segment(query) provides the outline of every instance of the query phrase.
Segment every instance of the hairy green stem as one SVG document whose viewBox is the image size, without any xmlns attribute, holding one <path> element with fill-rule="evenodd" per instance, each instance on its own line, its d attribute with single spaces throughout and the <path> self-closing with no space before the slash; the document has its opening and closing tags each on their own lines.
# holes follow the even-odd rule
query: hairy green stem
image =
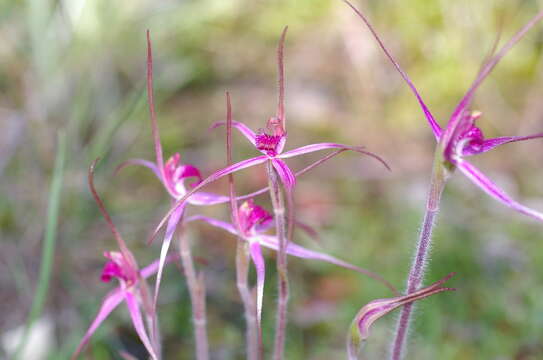
<svg viewBox="0 0 543 360">
<path fill-rule="evenodd" d="M 432 232 L 436 217 L 439 210 L 440 199 L 447 179 L 447 170 L 444 165 L 441 156 L 441 152 L 439 147 L 436 152 L 431 180 L 426 205 L 426 210 L 420 232 L 415 256 L 407 280 L 407 294 L 413 293 L 421 287 L 427 266 L 429 253 L 431 248 L 432 236 Z M 402 359 L 405 343 L 413 309 L 413 302 L 405 305 L 402 309 L 397 325 L 395 337 L 392 344 L 391 357 L 392 360 L 398 360 Z"/>
</svg>

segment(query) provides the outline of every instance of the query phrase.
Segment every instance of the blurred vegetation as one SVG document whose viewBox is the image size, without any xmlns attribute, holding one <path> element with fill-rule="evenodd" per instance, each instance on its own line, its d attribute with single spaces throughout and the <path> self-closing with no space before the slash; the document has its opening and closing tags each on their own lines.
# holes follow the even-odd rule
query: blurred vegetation
<svg viewBox="0 0 543 360">
<path fill-rule="evenodd" d="M 116 223 L 143 265 L 158 256 L 158 244 L 146 248 L 145 241 L 168 207 L 168 199 L 158 181 L 145 169 L 127 169 L 114 177 L 113 168 L 130 157 L 154 158 L 145 95 L 145 29 L 150 29 L 154 45 L 157 110 L 166 157 L 177 151 L 207 174 L 225 164 L 224 133 L 206 130 L 215 121 L 225 119 L 224 90 L 231 91 L 235 119 L 257 130 L 276 109 L 275 49 L 282 27 L 289 25 L 286 49 L 288 148 L 321 140 L 363 145 L 384 157 L 394 169 L 389 173 L 372 160 L 347 153 L 300 179 L 296 192 L 298 216 L 319 230 L 323 242 L 317 245 L 298 233 L 296 241 L 377 272 L 401 288 L 407 272 L 423 210 L 434 141 L 414 97 L 379 50 L 367 30 L 340 0 L 261 1 L 217 0 L 104 1 L 0 0 L 0 265 L 0 329 L 3 334 L 26 322 L 38 280 L 48 197 L 59 129 L 66 129 L 68 145 L 52 279 L 45 312 L 54 325 L 52 360 L 67 358 L 84 333 L 110 286 L 99 281 L 104 251 L 116 247 L 87 189 L 86 171 L 93 158 L 103 158 L 97 173 L 97 187 Z M 436 232 L 429 283 L 454 270 L 459 274 L 448 283 L 459 291 L 438 295 L 420 304 L 410 343 L 411 359 L 543 359 L 543 249 L 540 224 L 514 213 L 495 202 L 458 174 L 447 187 Z M 416 85 L 442 125 L 470 83 L 499 33 L 505 40 L 541 8 L 541 1 L 494 1 L 385 0 L 358 2 Z M 292 292 L 287 343 L 288 359 L 343 359 L 346 330 L 358 309 L 372 299 L 390 296 L 384 287 L 356 274 L 323 263 L 290 259 Z M 541 132 L 543 112 L 543 26 L 539 25 L 506 57 L 478 92 L 474 106 L 485 114 L 479 123 L 488 137 Z M 244 358 L 243 316 L 234 280 L 234 238 L 199 224 L 190 229 L 195 251 L 207 276 L 210 342 L 214 359 Z M 541 141 L 509 145 L 477 158 L 476 164 L 517 198 L 542 211 L 543 205 Z M 159 303 L 166 359 L 193 359 L 193 345 L 188 294 L 180 272 L 174 267 L 167 270 Z M 143 359 L 146 353 L 132 330 L 126 309 L 119 307 L 95 335 L 83 359 L 117 359 L 122 348 Z M 269 275 L 266 289 L 264 323 L 266 348 L 272 344 L 276 295 L 273 256 L 268 256 Z M 395 325 L 392 315 L 377 323 L 367 349 L 369 359 L 383 358 Z M 235 177 L 241 193 L 259 188 L 266 182 L 261 169 L 251 169 Z M 254 153 L 245 140 L 237 136 L 235 157 L 240 160 Z M 196 210 L 228 220 L 226 205 Z M 316 155 L 291 160 L 292 169 L 300 169 Z M 217 183 L 209 189 L 226 193 L 225 183 Z"/>
</svg>

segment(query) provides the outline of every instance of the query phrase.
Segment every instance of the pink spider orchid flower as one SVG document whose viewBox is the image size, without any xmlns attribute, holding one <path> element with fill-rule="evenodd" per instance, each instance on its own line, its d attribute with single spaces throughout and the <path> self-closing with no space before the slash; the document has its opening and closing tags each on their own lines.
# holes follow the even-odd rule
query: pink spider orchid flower
<svg viewBox="0 0 543 360">
<path fill-rule="evenodd" d="M 273 218 L 271 214 L 261 207 L 257 205 L 250 199 L 239 206 L 238 212 L 239 226 L 241 232 L 240 234 L 234 225 L 217 219 L 201 215 L 195 215 L 186 219 L 186 222 L 200 220 L 227 231 L 239 237 L 249 243 L 249 253 L 256 269 L 257 281 L 257 310 L 258 318 L 260 319 L 262 308 L 262 302 L 265 277 L 265 263 L 262 254 L 261 246 L 269 248 L 275 251 L 279 251 L 278 237 L 264 233 L 273 225 Z M 394 294 L 398 294 L 397 290 L 387 281 L 377 274 L 348 263 L 329 255 L 307 249 L 289 240 L 286 249 L 286 253 L 299 258 L 318 260 L 323 261 L 357 271 L 381 282 L 391 290 Z M 301 226 L 304 231 L 307 226 Z"/>
<path fill-rule="evenodd" d="M 455 291 L 456 289 L 441 286 L 456 273 L 451 273 L 442 279 L 426 287 L 409 294 L 392 298 L 380 299 L 374 300 L 362 307 L 354 318 L 350 328 L 347 340 L 347 350 L 349 360 L 357 360 L 363 345 L 370 335 L 370 329 L 373 323 L 380 318 L 399 307 L 428 297 L 446 291 Z"/>
<path fill-rule="evenodd" d="M 263 155 L 258 156 L 235 163 L 215 172 L 200 182 L 178 200 L 161 221 L 155 230 L 154 237 L 165 224 L 170 219 L 188 202 L 191 196 L 207 185 L 229 174 L 270 161 L 277 172 L 280 179 L 288 193 L 292 191 L 296 183 L 296 176 L 287 165 L 284 160 L 290 158 L 323 150 L 336 149 L 332 156 L 326 156 L 314 164 L 320 163 L 346 150 L 354 151 L 371 157 L 377 160 L 389 170 L 389 166 L 384 160 L 374 153 L 367 151 L 362 147 L 328 142 L 311 144 L 283 152 L 287 138 L 284 99 L 284 69 L 283 52 L 286 33 L 288 28 L 284 28 L 280 39 L 277 52 L 279 93 L 278 100 L 278 106 L 276 116 L 270 118 L 267 123 L 268 133 L 261 129 L 256 133 L 240 122 L 232 121 L 232 126 L 241 132 Z M 227 124 L 223 121 L 215 123 L 212 128 Z M 262 193 L 263 189 L 249 195 L 254 195 Z"/>
<path fill-rule="evenodd" d="M 387 164 L 378 156 L 370 152 L 364 151 L 362 147 L 358 147 L 335 143 L 317 143 L 300 147 L 283 153 L 287 138 L 284 98 L 285 91 L 284 86 L 284 45 L 286 34 L 288 27 L 285 27 L 281 35 L 277 51 L 278 75 L 278 88 L 279 92 L 278 99 L 278 106 L 276 114 L 268 120 L 266 125 L 267 131 L 263 129 L 259 129 L 256 133 L 241 122 L 232 121 L 232 126 L 236 128 L 242 135 L 246 137 L 249 141 L 262 155 L 245 161 L 231 166 L 235 168 L 239 164 L 245 167 L 257 165 L 269 160 L 277 172 L 283 184 L 288 191 L 292 190 L 296 183 L 296 177 L 284 161 L 285 159 L 317 151 L 329 149 L 341 149 L 352 150 L 375 158 L 388 168 Z M 223 121 L 212 125 L 211 129 L 227 124 Z"/>
<path fill-rule="evenodd" d="M 537 23 L 543 19 L 543 10 L 535 16 L 508 41 L 501 49 L 484 64 L 471 86 L 455 108 L 445 128 L 441 128 L 424 102 L 414 84 L 385 46 L 382 40 L 364 15 L 348 1 L 344 0 L 362 20 L 367 26 L 385 54 L 413 92 L 421 107 L 439 146 L 438 151 L 439 160 L 447 170 L 452 171 L 457 168 L 471 181 L 492 197 L 513 210 L 543 222 L 543 214 L 519 203 L 507 194 L 497 185 L 472 164 L 464 158 L 486 152 L 504 144 L 543 137 L 543 133 L 526 136 L 510 136 L 486 139 L 480 129 L 475 125 L 475 121 L 481 116 L 481 112 L 472 112 L 468 110 L 471 104 L 475 92 L 478 88 L 499 62 L 516 43 Z"/>
<path fill-rule="evenodd" d="M 140 270 L 132 253 L 119 233 L 94 187 L 93 176 L 96 161 L 90 166 L 88 178 L 90 190 L 98 206 L 118 244 L 120 251 L 105 252 L 104 255 L 108 260 L 104 266 L 101 276 L 102 282 L 109 282 L 115 277 L 119 282 L 119 286 L 106 295 L 97 314 L 71 358 L 76 359 L 99 326 L 120 303 L 125 301 L 134 327 L 140 339 L 153 359 L 158 359 L 159 349 L 156 334 L 150 337 L 144 324 L 141 309 L 142 305 L 150 328 L 155 320 L 156 313 L 150 301 L 145 279 L 157 272 L 159 261 L 154 262 Z M 175 257 L 168 257 L 165 262 L 171 262 Z"/>
</svg>

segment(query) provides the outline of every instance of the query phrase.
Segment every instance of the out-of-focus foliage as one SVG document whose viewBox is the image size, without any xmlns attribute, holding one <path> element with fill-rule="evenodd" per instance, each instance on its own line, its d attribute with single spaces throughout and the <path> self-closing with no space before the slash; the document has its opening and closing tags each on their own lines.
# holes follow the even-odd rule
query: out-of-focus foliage
<svg viewBox="0 0 543 360">
<path fill-rule="evenodd" d="M 116 247 L 88 192 L 85 175 L 90 162 L 98 156 L 104 158 L 97 172 L 97 187 L 119 227 L 143 264 L 157 256 L 159 247 L 144 245 L 151 231 L 168 207 L 168 200 L 157 181 L 145 169 L 127 169 L 114 177 L 113 168 L 128 157 L 154 157 L 145 98 L 145 29 L 150 29 L 154 47 L 157 108 L 166 156 L 176 151 L 207 174 L 225 164 L 224 132 L 207 130 L 210 124 L 225 117 L 224 90 L 231 92 L 235 118 L 257 129 L 276 111 L 275 47 L 283 26 L 289 25 L 286 53 L 289 147 L 322 140 L 362 145 L 386 158 L 393 169 L 389 174 L 373 161 L 348 153 L 300 179 L 296 194 L 298 216 L 318 229 L 323 240 L 319 246 L 297 233 L 296 240 L 382 274 L 400 288 L 404 282 L 422 213 L 433 149 L 433 139 L 415 99 L 376 46 L 363 25 L 341 1 L 323 0 L 285 1 L 201 0 L 167 1 L 0 0 L 0 263 L 0 328 L 4 333 L 24 323 L 36 288 L 49 185 L 54 163 L 56 133 L 65 127 L 69 142 L 54 270 L 46 313 L 56 329 L 50 359 L 65 358 L 75 347 L 109 287 L 99 282 L 103 251 Z M 413 359 L 535 359 L 543 357 L 543 252 L 541 225 L 501 207 L 460 176 L 453 180 L 444 195 L 428 283 L 454 270 L 459 273 L 450 284 L 459 291 L 426 300 L 417 314 L 411 345 Z M 416 85 L 442 124 L 471 81 L 499 34 L 505 40 L 541 8 L 541 1 L 492 1 L 385 0 L 358 2 Z M 372 299 L 389 296 L 384 287 L 350 272 L 324 264 L 294 259 L 290 261 L 292 287 L 287 359 L 327 359 L 344 357 L 344 338 L 351 319 L 360 307 Z M 503 61 L 479 91 L 474 105 L 485 114 L 479 123 L 488 136 L 527 134 L 543 129 L 542 26 L 538 25 Z M 244 355 L 243 316 L 234 281 L 235 239 L 202 225 L 191 228 L 190 235 L 210 287 L 208 301 L 211 346 L 215 359 L 238 359 Z M 476 163 L 513 194 L 539 210 L 543 209 L 543 144 L 537 141 L 508 145 L 510 151 L 498 150 L 478 158 Z M 193 359 L 190 304 L 182 275 L 174 267 L 167 269 L 159 306 L 166 359 Z M 140 356 L 145 353 L 129 326 L 128 315 L 120 308 L 96 334 L 88 351 L 96 359 L 117 358 L 121 348 Z M 394 322 L 392 318 L 375 326 L 367 348 L 369 359 L 384 358 Z M 264 324 L 266 348 L 271 344 L 276 294 L 273 266 L 270 262 L 265 301 Z M 256 168 L 236 176 L 240 193 L 265 185 L 264 173 Z M 235 158 L 243 159 L 253 151 L 239 135 L 235 139 Z M 216 206 L 204 212 L 228 220 L 227 207 Z M 292 161 L 294 170 L 305 165 L 308 158 Z M 211 186 L 214 191 L 225 191 L 224 182 Z"/>
</svg>

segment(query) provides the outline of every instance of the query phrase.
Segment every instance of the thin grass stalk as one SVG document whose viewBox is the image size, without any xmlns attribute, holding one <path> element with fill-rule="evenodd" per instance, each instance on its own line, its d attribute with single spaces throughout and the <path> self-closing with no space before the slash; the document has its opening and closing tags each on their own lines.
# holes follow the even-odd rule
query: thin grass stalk
<svg viewBox="0 0 543 360">
<path fill-rule="evenodd" d="M 442 193 L 446 183 L 447 171 L 443 165 L 441 160 L 441 154 L 438 147 L 435 159 L 427 200 L 425 213 L 419 236 L 416 252 L 407 280 L 407 288 L 406 295 L 416 291 L 421 287 L 425 274 L 428 262 L 428 257 L 431 247 L 433 229 L 438 212 Z M 414 303 L 409 303 L 403 307 L 397 324 L 395 336 L 392 344 L 391 357 L 392 360 L 398 360 L 402 359 L 407 335 L 411 319 Z"/>
<path fill-rule="evenodd" d="M 273 359 L 280 360 L 284 358 L 284 348 L 286 332 L 287 316 L 287 309 L 289 290 L 287 267 L 287 259 L 286 248 L 288 239 L 284 199 L 280 186 L 280 181 L 277 173 L 270 160 L 266 165 L 270 191 L 270 195 L 274 212 L 274 217 L 276 226 L 276 230 L 279 246 L 279 250 L 277 254 L 278 294 L 278 301 L 276 319 L 276 328 Z"/>
<path fill-rule="evenodd" d="M 27 343 L 30 331 L 35 321 L 42 313 L 47 297 L 52 270 L 55 251 L 55 246 L 57 235 L 58 220 L 61 198 L 61 194 L 66 155 L 66 137 L 64 131 L 60 130 L 58 133 L 58 142 L 54 170 L 50 188 L 48 203 L 46 225 L 37 287 L 33 300 L 31 308 L 25 328 L 21 339 L 17 347 L 13 358 L 17 359 Z"/>
<path fill-rule="evenodd" d="M 191 300 L 192 310 L 192 315 L 194 327 L 194 332 L 196 347 L 196 360 L 209 360 L 209 349 L 206 325 L 207 325 L 206 314 L 206 303 L 205 299 L 206 295 L 204 277 L 202 273 L 197 274 L 195 270 L 189 240 L 181 231 L 178 236 L 179 242 L 179 250 L 183 269 L 186 279 Z"/>
<path fill-rule="evenodd" d="M 258 360 L 262 358 L 263 352 L 261 327 L 258 319 L 256 302 L 255 298 L 251 292 L 249 282 L 249 273 L 250 257 L 248 247 L 248 242 L 238 236 L 236 255 L 236 283 L 243 304 L 246 323 L 246 339 L 247 347 L 246 351 L 248 360 Z M 226 91 L 227 111 L 226 142 L 227 152 L 227 167 L 233 163 L 232 156 L 232 112 L 230 99 L 230 95 Z M 233 174 L 228 175 L 232 221 L 236 229 L 238 234 L 243 234 L 240 225 Z"/>
</svg>

